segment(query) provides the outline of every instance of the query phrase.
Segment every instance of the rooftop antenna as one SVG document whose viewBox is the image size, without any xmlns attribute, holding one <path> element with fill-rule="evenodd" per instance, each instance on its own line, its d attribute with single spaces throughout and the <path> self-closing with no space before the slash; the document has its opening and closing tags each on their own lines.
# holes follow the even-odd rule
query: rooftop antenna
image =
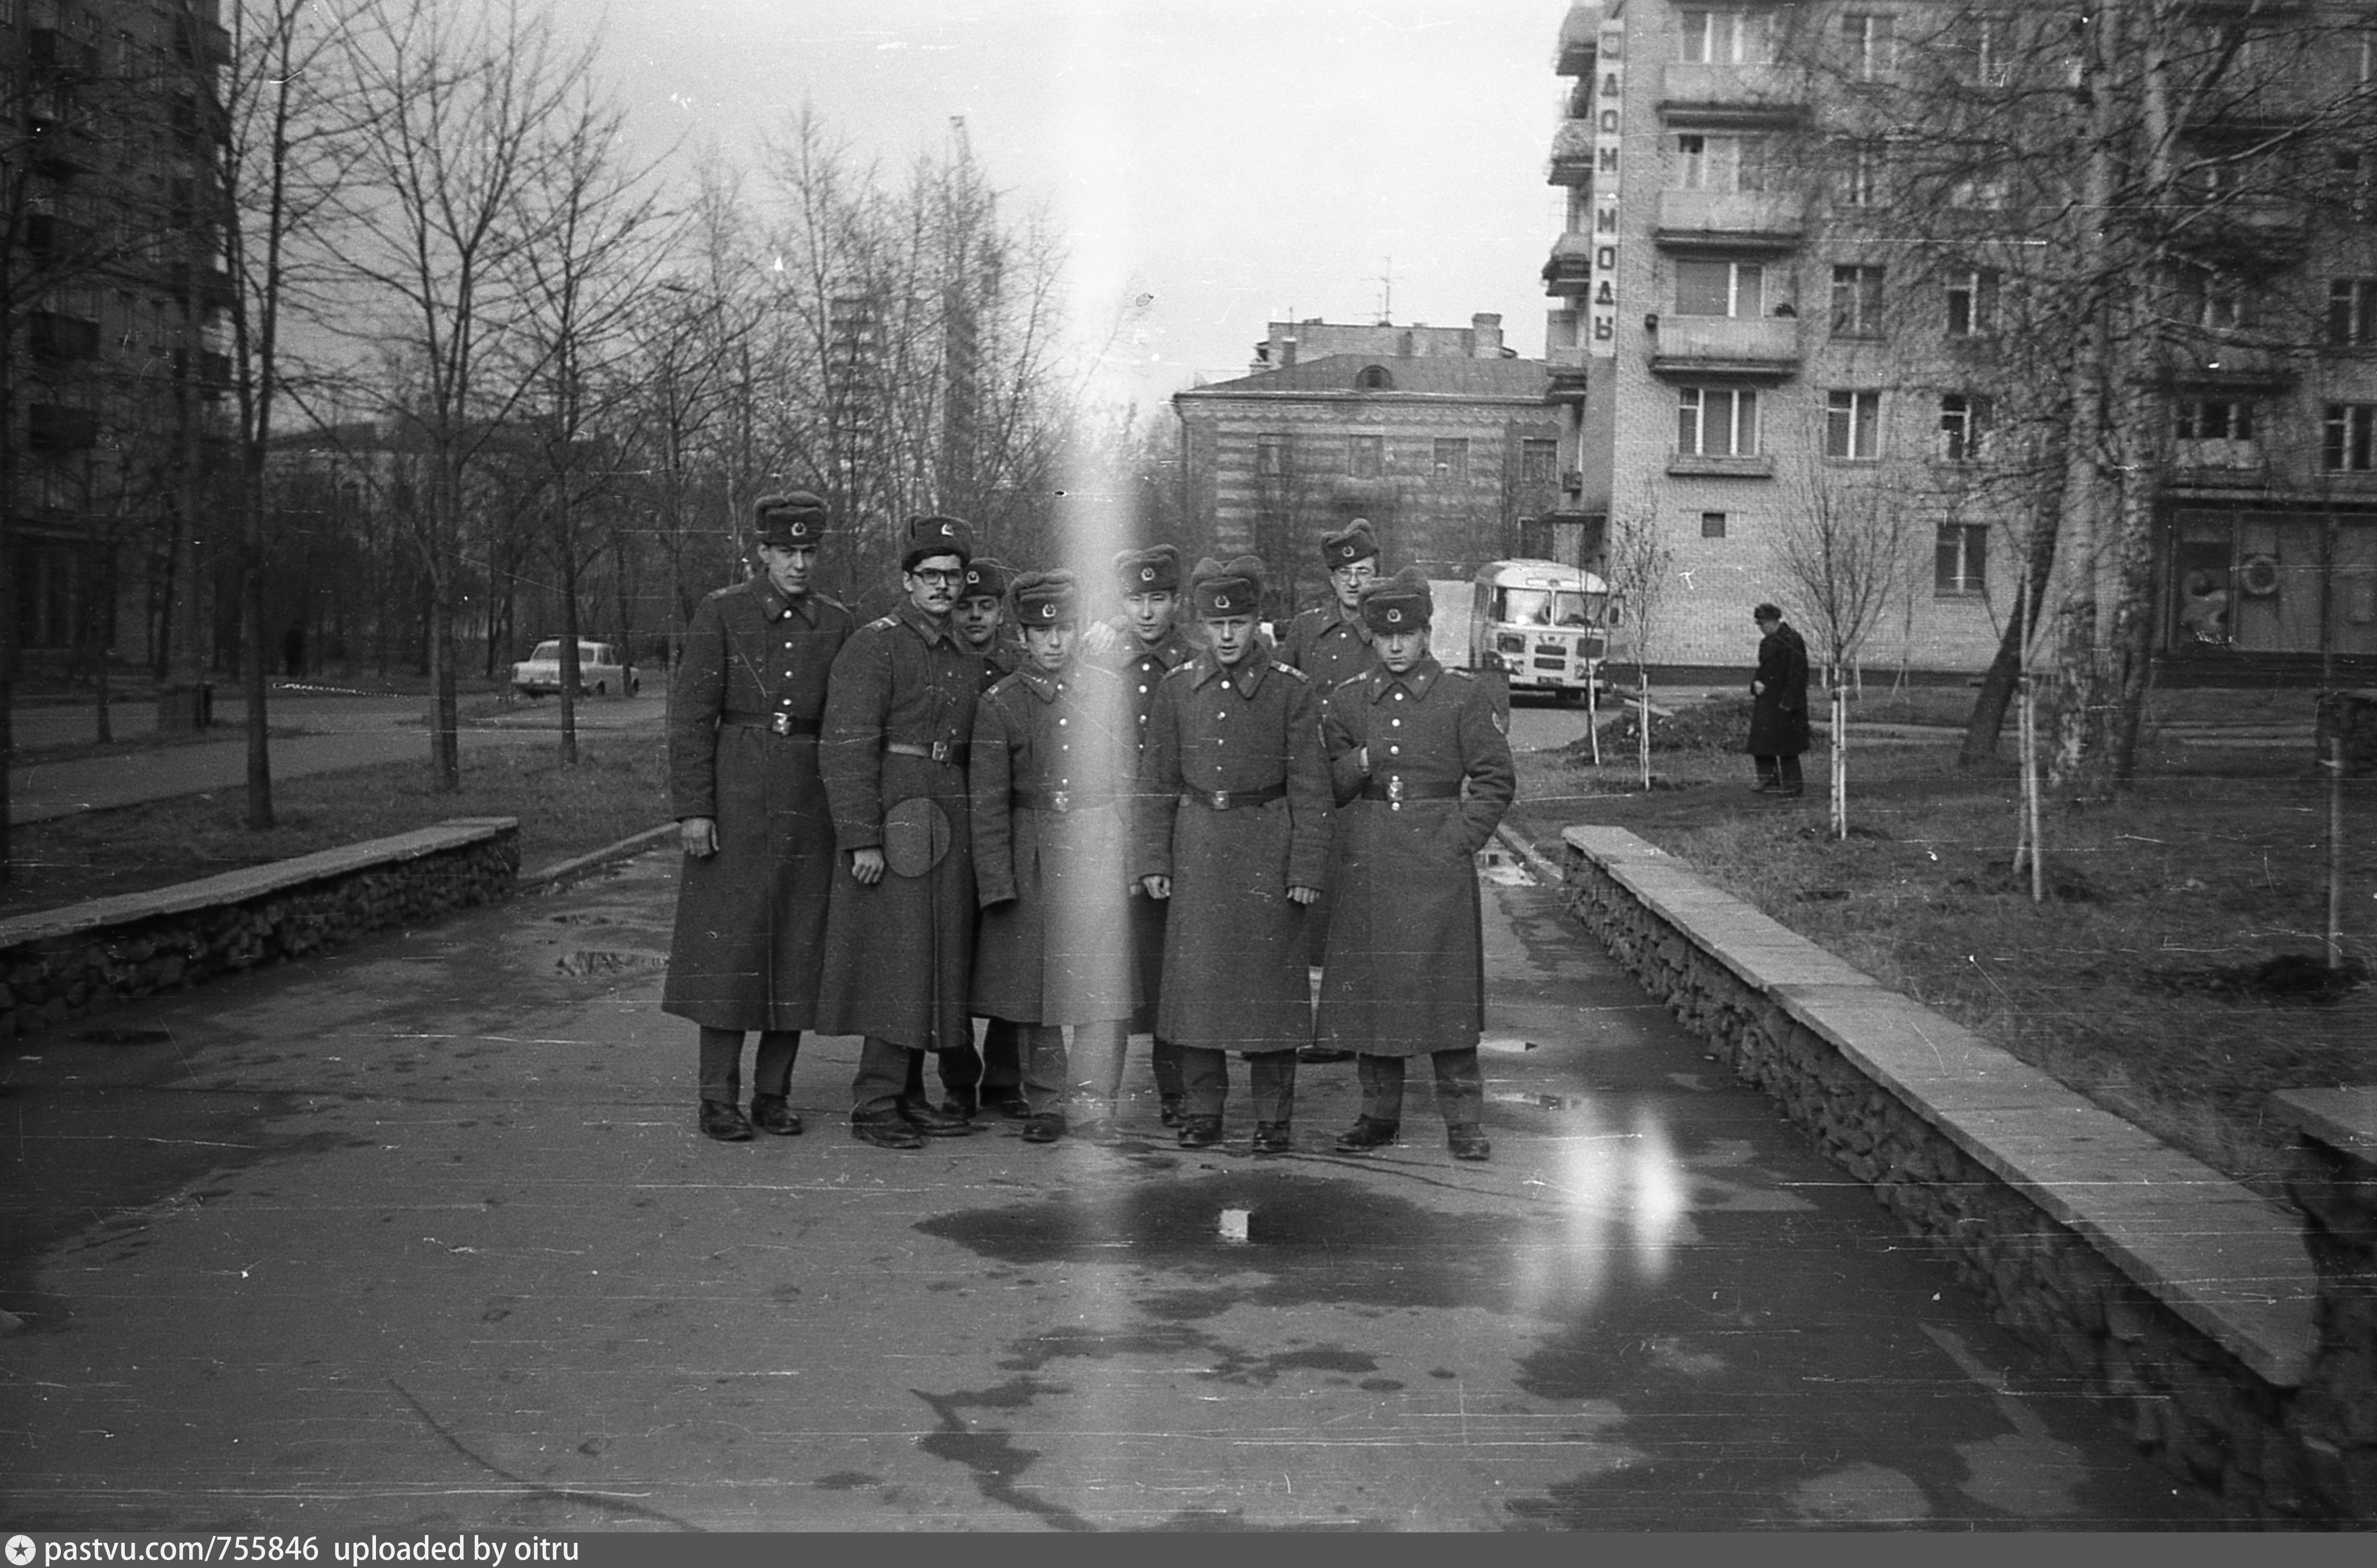
<svg viewBox="0 0 2377 1568">
<path fill-rule="evenodd" d="M 1381 284 L 1381 300 L 1378 323 L 1380 327 L 1392 325 L 1392 256 L 1383 258 L 1386 270 L 1380 274 L 1379 280 Z"/>
</svg>

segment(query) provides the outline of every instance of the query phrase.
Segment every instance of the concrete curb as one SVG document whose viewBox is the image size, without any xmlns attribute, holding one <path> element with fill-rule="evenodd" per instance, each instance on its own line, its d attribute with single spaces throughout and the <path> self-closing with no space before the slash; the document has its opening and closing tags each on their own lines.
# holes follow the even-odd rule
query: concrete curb
<svg viewBox="0 0 2377 1568">
<path fill-rule="evenodd" d="M 515 886 L 522 893 L 549 892 L 568 879 L 639 854 L 661 842 L 665 837 L 678 831 L 679 823 L 673 820 L 640 832 L 593 851 L 520 876 Z"/>
</svg>

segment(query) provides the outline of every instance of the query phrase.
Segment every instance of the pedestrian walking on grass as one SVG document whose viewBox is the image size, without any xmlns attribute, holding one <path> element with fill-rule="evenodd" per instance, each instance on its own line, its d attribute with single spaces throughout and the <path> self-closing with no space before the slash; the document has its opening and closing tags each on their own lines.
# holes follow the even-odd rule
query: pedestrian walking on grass
<svg viewBox="0 0 2377 1568">
<path fill-rule="evenodd" d="M 699 1129 L 721 1141 L 747 1141 L 757 1129 L 784 1136 L 803 1131 L 787 1095 L 803 1029 L 814 1026 L 835 850 L 832 819 L 819 769 L 818 738 L 830 669 L 854 626 L 848 610 L 811 590 L 812 569 L 829 524 L 825 503 L 811 493 L 763 497 L 753 505 L 758 575 L 705 597 L 692 617 L 673 682 L 668 730 L 671 796 L 685 857 L 662 1007 L 699 1026 Z M 739 1105 L 743 1040 L 748 1031 L 758 1031 L 749 1115 Z"/>
<path fill-rule="evenodd" d="M 1326 881 L 1332 802 L 1320 742 L 1317 698 L 1306 675 L 1274 660 L 1257 634 L 1263 568 L 1254 557 L 1239 557 L 1225 566 L 1206 559 L 1191 574 L 1189 591 L 1206 647 L 1159 684 L 1140 762 L 1136 868 L 1148 896 L 1169 901 L 1158 1031 L 1181 1050 L 1185 1102 L 1178 1143 L 1185 1148 L 1210 1147 L 1221 1139 L 1230 1050 L 1248 1057 L 1256 1154 L 1284 1154 L 1290 1148 L 1296 1050 L 1310 1041 L 1312 1023 L 1306 919 Z"/>
<path fill-rule="evenodd" d="M 976 890 L 983 911 L 973 978 L 973 1011 L 1012 1026 L 1020 1042 L 1027 1143 L 1053 1143 L 1071 1127 L 1094 1140 L 1111 1134 L 1130 1013 L 1137 1003 L 1128 910 L 1127 816 L 1137 750 L 1118 682 L 1109 671 L 1080 662 L 1078 604 L 1072 573 L 1021 573 L 1011 589 L 1011 610 L 1023 640 L 1024 665 L 992 687 L 977 705 L 969 772 Z"/>
<path fill-rule="evenodd" d="M 1118 676 L 1129 712 L 1134 755 L 1142 748 L 1157 689 L 1166 674 L 1188 661 L 1195 653 L 1180 625 L 1182 573 L 1178 547 L 1163 543 L 1142 551 L 1123 551 L 1114 558 L 1117 585 L 1124 604 L 1121 633 L 1101 657 Z M 1135 879 L 1129 887 L 1129 916 L 1141 1000 L 1131 1021 L 1132 1033 L 1149 1033 L 1161 1124 L 1173 1129 L 1180 1126 L 1185 1100 L 1179 1050 L 1158 1028 L 1167 902 L 1150 897 Z"/>
<path fill-rule="evenodd" d="M 832 878 L 817 1028 L 864 1036 L 854 1088 L 853 1136 L 885 1148 L 917 1149 L 923 1137 L 962 1135 L 972 1122 L 932 1106 L 921 1092 L 921 1053 L 972 1043 L 967 1000 L 975 915 L 964 768 L 983 665 L 950 625 L 952 610 L 973 547 L 970 529 L 961 519 L 928 517 L 913 520 L 901 569 L 905 601 L 897 611 L 854 630 L 832 665 L 824 715 L 821 767 L 844 869 Z"/>
<path fill-rule="evenodd" d="M 1794 798 L 1804 794 L 1800 758 L 1810 748 L 1807 649 L 1801 636 L 1785 621 L 1781 608 L 1770 603 L 1756 605 L 1752 616 L 1761 632 L 1757 665 L 1750 688 L 1754 705 L 1746 749 L 1751 754 L 1759 776 L 1753 792 Z"/>
<path fill-rule="evenodd" d="M 1484 1024 L 1481 897 L 1473 856 L 1490 838 L 1515 796 L 1514 762 L 1487 689 L 1466 672 L 1446 670 L 1428 650 L 1433 595 L 1425 578 L 1407 569 L 1367 587 L 1360 603 L 1379 663 L 1332 692 L 1322 725 L 1337 809 L 1331 883 L 1334 905 L 1319 1011 L 1319 1037 L 1326 1046 L 1356 1052 L 1362 1108 L 1356 1124 L 1335 1141 L 1340 1153 L 1363 1153 L 1394 1142 L 1400 1126 L 1406 1064 L 1414 1056 L 1432 1059 L 1437 1099 L 1453 1158 L 1484 1161 L 1491 1151 L 1482 1125 L 1483 1093 L 1477 1047 Z"/>
</svg>

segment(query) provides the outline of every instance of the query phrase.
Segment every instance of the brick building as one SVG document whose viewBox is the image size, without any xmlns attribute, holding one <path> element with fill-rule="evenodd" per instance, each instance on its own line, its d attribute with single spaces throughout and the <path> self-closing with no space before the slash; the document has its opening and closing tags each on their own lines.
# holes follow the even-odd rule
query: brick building
<svg viewBox="0 0 2377 1568">
<path fill-rule="evenodd" d="M 1262 557 L 1275 575 L 1272 613 L 1282 616 L 1319 601 L 1326 585 L 1314 551 L 1320 535 L 1360 516 L 1374 524 L 1389 569 L 1415 564 L 1433 577 L 1462 577 L 1486 560 L 1524 553 L 1558 497 L 1557 422 L 1545 406 L 1546 366 L 1503 349 L 1499 317 L 1481 314 L 1466 328 L 1271 322 L 1251 375 L 1177 393 L 1192 550 L 1217 556 L 1248 550 Z"/>
<path fill-rule="evenodd" d="M 2079 8 L 1868 0 L 1801 5 L 1613 0 L 1574 5 L 1559 29 L 1555 68 L 1571 85 L 1547 176 L 1568 193 L 1567 221 L 1546 263 L 1549 394 L 1560 422 L 1562 492 L 1553 517 L 1572 525 L 1589 561 L 1610 518 L 1649 520 L 1675 557 L 1663 664 L 1738 667 L 1756 600 L 1793 603 L 1777 544 L 1820 489 L 1899 509 L 1905 524 L 1901 594 L 1868 644 L 1868 664 L 1969 673 L 1988 664 L 2015 599 L 2030 503 L 2014 470 L 2058 438 L 2049 418 L 2017 434 L 2013 409 L 2029 393 L 2003 372 L 2041 247 L 2057 246 L 2078 173 L 2021 140 L 2020 119 L 2084 118 Z M 2299 670 L 2325 646 L 2347 659 L 2377 651 L 2377 170 L 2365 108 L 2377 70 L 2377 22 L 2320 0 L 2247 6 L 2210 1 L 2156 13 L 2173 81 L 2215 80 L 2213 90 L 2173 92 L 2180 193 L 2134 281 L 2146 372 L 2116 391 L 2150 400 L 2135 453 L 2154 489 L 2157 652 L 2167 661 Z M 1971 166 L 1953 179 L 1939 174 L 1960 115 L 1975 127 Z"/>
<path fill-rule="evenodd" d="M 222 269 L 219 186 L 212 169 L 220 135 L 216 84 L 230 50 L 215 0 L 0 0 L 0 306 L 5 306 L 6 368 L 0 371 L 0 508 L 19 644 L 35 667 L 75 653 L 151 658 L 178 604 L 201 650 L 209 637 L 208 596 L 187 591 L 206 574 L 213 490 L 228 461 L 222 402 L 230 377 L 222 322 L 233 282 Z"/>
</svg>

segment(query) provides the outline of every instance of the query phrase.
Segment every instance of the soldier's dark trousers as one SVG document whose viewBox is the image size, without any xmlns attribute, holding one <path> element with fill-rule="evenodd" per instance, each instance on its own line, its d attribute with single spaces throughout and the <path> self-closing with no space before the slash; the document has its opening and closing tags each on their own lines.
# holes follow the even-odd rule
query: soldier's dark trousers
<svg viewBox="0 0 2377 1568">
<path fill-rule="evenodd" d="M 886 1113 L 898 1110 L 903 1101 L 923 1102 L 923 1051 L 906 1048 L 875 1035 L 863 1038 L 858 1069 L 854 1081 L 854 1114 Z"/>
<path fill-rule="evenodd" d="M 991 1099 L 1019 1093 L 1025 1079 L 1016 1023 L 996 1018 L 987 1020 L 980 1049 L 972 1041 L 938 1054 L 938 1071 L 943 1089 L 954 1095 L 964 1090 L 974 1090 L 981 1099 Z"/>
<path fill-rule="evenodd" d="M 1761 785 L 1797 792 L 1804 788 L 1800 759 L 1798 755 L 1778 757 L 1754 755 L 1753 759 Z"/>
<path fill-rule="evenodd" d="M 1064 1025 L 1022 1023 L 1013 1025 L 1019 1047 L 1021 1076 L 1021 1092 L 1032 1115 L 1060 1113 L 1065 1107 L 1068 1059 Z"/>
<path fill-rule="evenodd" d="M 1179 1101 L 1185 1095 L 1181 1048 L 1160 1037 L 1153 1039 L 1152 1053 L 1153 1072 L 1160 1100 Z"/>
<path fill-rule="evenodd" d="M 732 1105 L 740 1102 L 740 1070 L 744 1035 L 742 1031 L 704 1027 L 699 1030 L 699 1091 L 702 1100 Z M 787 1093 L 801 1038 L 801 1031 L 759 1031 L 753 1072 L 754 1095 L 782 1096 Z"/>
<path fill-rule="evenodd" d="M 1075 1024 L 1068 1069 L 1070 1094 L 1082 1114 L 1104 1117 L 1112 1115 L 1122 1078 L 1128 1037 L 1124 1022 Z"/>
<path fill-rule="evenodd" d="M 1291 1121 L 1296 1065 L 1296 1051 L 1291 1049 L 1248 1055 L 1248 1095 L 1257 1121 L 1284 1123 Z M 1222 1118 L 1227 1092 L 1227 1052 L 1219 1049 L 1180 1047 L 1185 1095 L 1184 1115 L 1193 1118 Z"/>
<path fill-rule="evenodd" d="M 1437 1104 L 1448 1126 L 1479 1123 L 1482 1119 L 1483 1090 L 1479 1054 L 1475 1047 L 1432 1053 Z M 1399 1123 L 1402 1114 L 1408 1057 L 1362 1054 L 1356 1058 L 1356 1071 L 1361 1092 L 1361 1114 L 1378 1122 Z"/>
</svg>

